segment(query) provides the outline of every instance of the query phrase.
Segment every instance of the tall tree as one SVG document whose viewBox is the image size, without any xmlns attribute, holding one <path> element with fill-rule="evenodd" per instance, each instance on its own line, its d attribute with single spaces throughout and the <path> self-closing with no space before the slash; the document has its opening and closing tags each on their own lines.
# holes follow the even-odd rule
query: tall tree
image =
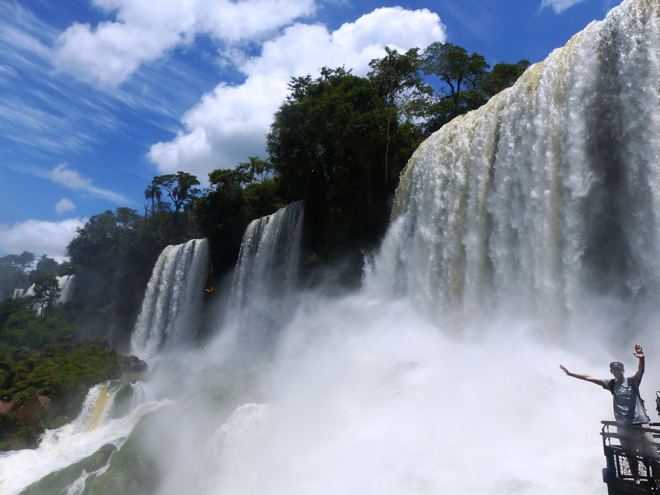
<svg viewBox="0 0 660 495">
<path fill-rule="evenodd" d="M 152 184 L 163 188 L 175 207 L 175 214 L 177 214 L 186 203 L 201 191 L 193 187 L 201 184 L 194 175 L 184 172 L 178 170 L 177 174 L 170 174 L 154 177 Z"/>
<path fill-rule="evenodd" d="M 423 51 L 421 68 L 426 76 L 437 76 L 443 84 L 436 93 L 435 99 L 429 102 L 429 108 L 423 109 L 429 119 L 426 130 L 434 131 L 457 116 L 479 107 L 487 101 L 487 96 L 481 89 L 481 84 L 487 76 L 490 66 L 485 60 L 483 56 L 476 53 L 470 54 L 462 47 L 449 43 L 434 42 Z"/>
<path fill-rule="evenodd" d="M 433 92 L 432 88 L 423 82 L 420 76 L 421 60 L 418 53 L 419 49 L 414 48 L 403 54 L 386 46 L 386 56 L 380 59 L 374 59 L 369 64 L 372 70 L 367 75 L 377 86 L 384 105 L 386 125 L 385 170 L 386 182 L 388 178 L 388 167 L 392 121 L 398 121 L 400 114 L 406 114 L 412 101 L 416 101 L 420 99 L 426 100 Z"/>
<path fill-rule="evenodd" d="M 40 313 L 43 318 L 46 310 L 56 304 L 60 296 L 61 291 L 55 272 L 50 272 L 39 275 L 36 280 L 34 286 L 34 302 L 40 306 Z"/>
<path fill-rule="evenodd" d="M 151 200 L 152 204 L 152 212 L 156 201 L 160 202 L 162 196 L 162 192 L 161 187 L 157 184 L 153 183 L 147 187 L 145 191 L 144 190 L 144 195 L 146 200 Z M 145 207 L 145 224 L 146 226 L 147 211 L 147 207 Z"/>
<path fill-rule="evenodd" d="M 397 174 L 409 156 L 408 149 L 409 128 L 400 126 L 397 118 L 390 119 L 390 147 L 388 151 L 387 132 L 383 117 L 383 96 L 379 87 L 373 80 L 356 76 L 342 68 L 332 69 L 325 67 L 316 80 L 310 76 L 293 78 L 289 84 L 290 94 L 277 112 L 268 137 L 268 149 L 273 164 L 280 177 L 285 196 L 291 199 L 304 199 L 307 223 L 313 225 L 310 237 L 313 249 L 320 251 L 342 246 L 365 247 L 380 236 L 389 216 L 387 198 L 391 191 L 382 177 L 386 151 L 390 160 L 389 167 L 393 174 Z"/>
</svg>

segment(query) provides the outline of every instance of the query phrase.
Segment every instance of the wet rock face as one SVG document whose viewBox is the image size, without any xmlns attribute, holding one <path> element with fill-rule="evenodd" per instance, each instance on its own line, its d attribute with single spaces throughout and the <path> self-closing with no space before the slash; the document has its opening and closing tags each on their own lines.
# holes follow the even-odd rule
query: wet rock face
<svg viewBox="0 0 660 495">
<path fill-rule="evenodd" d="M 46 419 L 50 416 L 51 402 L 50 398 L 42 395 L 34 395 L 26 403 L 17 410 L 17 417 L 22 426 L 36 426 L 41 421 Z"/>
</svg>

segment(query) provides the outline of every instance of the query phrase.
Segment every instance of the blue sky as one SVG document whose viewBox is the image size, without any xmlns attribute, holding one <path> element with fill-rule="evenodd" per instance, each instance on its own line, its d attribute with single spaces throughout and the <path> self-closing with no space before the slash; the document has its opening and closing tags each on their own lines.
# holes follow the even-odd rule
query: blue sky
<svg viewBox="0 0 660 495">
<path fill-rule="evenodd" d="M 265 137 L 274 111 L 286 94 L 286 84 L 291 76 L 315 74 L 319 67 L 345 65 L 359 75 L 367 74 L 369 60 L 381 56 L 386 45 L 405 50 L 416 45 L 422 48 L 435 41 L 448 41 L 484 55 L 490 64 L 528 59 L 533 63 L 541 60 L 593 20 L 601 20 L 619 0 L 410 0 L 406 1 L 306 0 L 73 0 L 0 0 L 0 255 L 30 251 L 60 258 L 76 229 L 92 215 L 124 205 L 143 212 L 144 190 L 154 176 L 184 170 L 203 179 L 215 168 L 230 168 L 254 155 L 264 156 Z"/>
</svg>

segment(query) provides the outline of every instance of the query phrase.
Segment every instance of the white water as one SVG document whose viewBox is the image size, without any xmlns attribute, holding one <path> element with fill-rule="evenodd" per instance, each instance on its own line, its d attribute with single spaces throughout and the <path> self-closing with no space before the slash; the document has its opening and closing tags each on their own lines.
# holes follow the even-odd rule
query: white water
<svg viewBox="0 0 660 495">
<path fill-rule="evenodd" d="M 303 220 L 303 201 L 298 201 L 290 204 L 271 215 L 252 221 L 247 228 L 243 238 L 232 285 L 230 300 L 230 315 L 227 333 L 234 331 L 238 333 L 236 337 L 238 349 L 243 353 L 258 354 L 271 348 L 281 325 L 289 319 L 296 305 L 295 298 L 298 279 L 298 270 L 301 262 L 300 248 Z"/>
<path fill-rule="evenodd" d="M 201 324 L 204 289 L 209 267 L 208 254 L 208 240 L 190 240 L 184 244 L 166 247 L 158 258 L 149 281 L 140 313 L 133 332 L 131 342 L 131 353 L 143 359 L 151 358 L 164 349 L 172 349 L 187 344 L 196 337 Z"/>
<path fill-rule="evenodd" d="M 542 62 L 529 68 L 515 86 L 493 98 L 487 106 L 451 122 L 421 145 L 403 172 L 395 203 L 395 219 L 384 242 L 373 282 L 384 293 L 410 294 L 422 305 L 444 311 L 461 307 L 467 315 L 484 306 L 500 307 L 506 304 L 556 317 L 568 311 L 580 311 L 596 296 L 658 299 L 660 276 L 660 110 L 660 3 L 649 0 L 632 0 L 613 10 L 604 22 L 593 23 Z"/>
<path fill-rule="evenodd" d="M 133 385 L 134 391 L 130 412 L 125 416 L 114 419 L 110 419 L 114 398 L 119 386 L 108 383 L 99 384 L 90 390 L 85 400 L 81 414 L 72 422 L 58 429 L 48 430 L 42 437 L 37 450 L 23 450 L 0 453 L 0 492 L 4 495 L 15 495 L 44 476 L 75 463 L 91 455 L 104 445 L 109 444 L 120 446 L 142 416 L 156 410 L 168 401 L 157 401 L 144 383 L 139 382 Z"/>
</svg>

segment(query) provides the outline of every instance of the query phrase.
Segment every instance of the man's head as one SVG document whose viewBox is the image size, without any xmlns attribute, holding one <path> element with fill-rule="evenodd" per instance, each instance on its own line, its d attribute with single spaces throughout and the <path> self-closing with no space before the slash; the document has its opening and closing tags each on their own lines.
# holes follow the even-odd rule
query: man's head
<svg viewBox="0 0 660 495">
<path fill-rule="evenodd" d="M 612 374 L 618 381 L 622 381 L 624 376 L 624 365 L 620 362 L 616 361 L 611 363 L 610 364 L 610 370 Z"/>
</svg>

